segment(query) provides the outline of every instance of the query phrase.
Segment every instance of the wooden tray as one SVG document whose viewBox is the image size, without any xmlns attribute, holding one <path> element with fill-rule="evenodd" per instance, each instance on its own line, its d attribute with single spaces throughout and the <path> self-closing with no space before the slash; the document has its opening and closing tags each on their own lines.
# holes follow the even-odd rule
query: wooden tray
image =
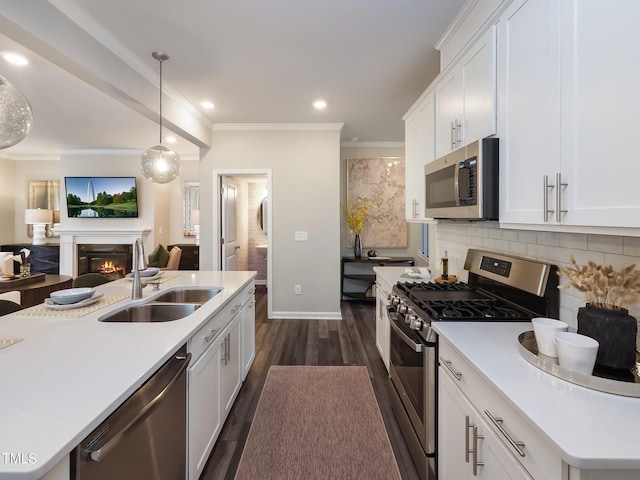
<svg viewBox="0 0 640 480">
<path fill-rule="evenodd" d="M 35 282 L 44 281 L 45 279 L 45 273 L 33 273 L 28 277 L 18 277 L 11 279 L 4 279 L 0 278 L 0 289 L 9 289 L 13 287 Z"/>
</svg>

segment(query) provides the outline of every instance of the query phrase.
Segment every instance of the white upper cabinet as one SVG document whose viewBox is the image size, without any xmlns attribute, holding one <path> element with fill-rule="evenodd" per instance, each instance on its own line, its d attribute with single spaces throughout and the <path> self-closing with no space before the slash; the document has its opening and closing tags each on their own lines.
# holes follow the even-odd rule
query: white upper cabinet
<svg viewBox="0 0 640 480">
<path fill-rule="evenodd" d="M 471 47 L 455 65 L 437 81 L 435 88 L 435 136 L 436 140 L 435 151 L 436 159 L 475 140 L 489 136 L 496 132 L 496 31 L 495 26 L 491 26 Z"/>
<path fill-rule="evenodd" d="M 559 171 L 561 123 L 560 108 L 560 37 L 559 2 L 555 0 L 516 0 L 504 13 L 498 22 L 499 78 L 499 109 L 498 132 L 500 140 L 500 222 L 542 223 L 552 215 L 544 215 L 545 199 L 550 199 L 553 193 L 543 185 L 543 178 L 547 174 L 550 183 L 555 183 L 555 172 Z"/>
<path fill-rule="evenodd" d="M 405 116 L 405 198 L 406 210 L 405 217 L 407 221 L 417 222 L 426 220 L 425 215 L 425 188 L 424 165 L 434 160 L 434 97 L 433 92 L 426 92 Z"/>
<path fill-rule="evenodd" d="M 499 68 L 499 135 L 501 139 L 501 206 L 500 219 L 504 227 L 513 224 L 519 228 L 549 226 L 562 230 L 595 231 L 593 227 L 614 227 L 608 231 L 637 235 L 626 229 L 640 228 L 640 201 L 635 173 L 639 171 L 634 144 L 635 116 L 640 107 L 640 97 L 635 92 L 640 65 L 637 47 L 640 42 L 640 31 L 636 26 L 640 13 L 640 1 L 624 0 L 606 3 L 596 0 L 576 0 L 565 2 L 550 0 L 516 0 L 502 14 L 498 23 Z"/>
</svg>

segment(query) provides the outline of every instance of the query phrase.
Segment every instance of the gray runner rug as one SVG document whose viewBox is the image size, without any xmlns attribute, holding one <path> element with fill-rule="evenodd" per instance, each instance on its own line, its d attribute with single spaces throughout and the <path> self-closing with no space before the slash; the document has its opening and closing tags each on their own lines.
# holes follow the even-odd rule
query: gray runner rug
<svg viewBox="0 0 640 480">
<path fill-rule="evenodd" d="M 366 368 L 362 366 L 272 366 L 269 371 L 237 470 L 235 480 L 328 480 L 332 479 L 397 480 L 401 477 Z"/>
</svg>

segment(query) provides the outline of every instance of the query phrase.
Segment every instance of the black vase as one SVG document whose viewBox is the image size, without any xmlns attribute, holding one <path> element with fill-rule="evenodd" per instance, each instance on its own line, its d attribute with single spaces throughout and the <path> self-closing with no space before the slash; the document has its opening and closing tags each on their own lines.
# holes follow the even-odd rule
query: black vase
<svg viewBox="0 0 640 480">
<path fill-rule="evenodd" d="M 596 365 L 619 369 L 628 369 L 634 367 L 636 360 L 636 348 L 637 322 L 635 318 L 629 315 L 627 309 L 612 310 L 595 307 L 588 305 L 580 308 L 577 315 L 578 327 L 577 332 L 595 339 L 600 343 L 596 360 Z"/>
<path fill-rule="evenodd" d="M 362 241 L 360 234 L 361 233 L 355 233 L 354 244 L 354 256 L 356 259 L 360 259 L 362 255 L 363 246 Z"/>
</svg>

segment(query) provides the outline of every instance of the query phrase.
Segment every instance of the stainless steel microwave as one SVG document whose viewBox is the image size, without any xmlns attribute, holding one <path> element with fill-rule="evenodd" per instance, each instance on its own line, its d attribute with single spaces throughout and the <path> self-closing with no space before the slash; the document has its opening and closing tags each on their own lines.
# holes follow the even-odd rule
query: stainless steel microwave
<svg viewBox="0 0 640 480">
<path fill-rule="evenodd" d="M 426 194 L 425 211 L 426 217 L 440 219 L 497 220 L 499 207 L 498 186 L 498 138 L 487 138 L 476 141 L 449 154 L 425 165 Z"/>
</svg>

